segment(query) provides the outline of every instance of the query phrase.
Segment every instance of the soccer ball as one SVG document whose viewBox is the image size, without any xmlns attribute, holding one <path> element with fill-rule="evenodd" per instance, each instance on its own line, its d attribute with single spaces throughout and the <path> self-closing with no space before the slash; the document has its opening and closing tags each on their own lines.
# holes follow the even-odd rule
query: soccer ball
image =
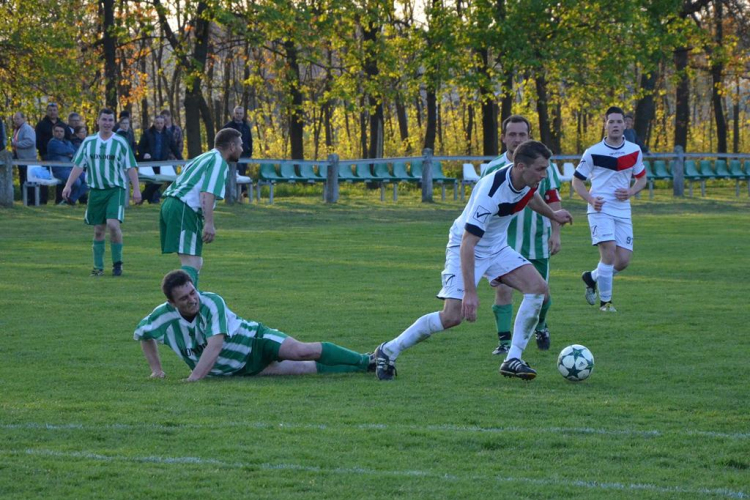
<svg viewBox="0 0 750 500">
<path fill-rule="evenodd" d="M 576 344 L 564 348 L 558 356 L 558 369 L 562 376 L 570 381 L 577 382 L 584 380 L 589 377 L 594 367 L 594 358 L 591 352 L 584 346 Z"/>
</svg>

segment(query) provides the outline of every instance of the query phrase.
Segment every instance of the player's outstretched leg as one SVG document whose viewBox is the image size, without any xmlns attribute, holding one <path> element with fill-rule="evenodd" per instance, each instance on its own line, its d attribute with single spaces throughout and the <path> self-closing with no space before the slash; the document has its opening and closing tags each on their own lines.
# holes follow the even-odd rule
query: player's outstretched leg
<svg viewBox="0 0 750 500">
<path fill-rule="evenodd" d="M 546 321 L 546 316 L 552 304 L 552 299 L 548 295 L 543 303 L 539 315 L 539 321 L 535 329 L 535 339 L 539 350 L 549 350 L 551 343 L 550 333 Z"/>
</svg>

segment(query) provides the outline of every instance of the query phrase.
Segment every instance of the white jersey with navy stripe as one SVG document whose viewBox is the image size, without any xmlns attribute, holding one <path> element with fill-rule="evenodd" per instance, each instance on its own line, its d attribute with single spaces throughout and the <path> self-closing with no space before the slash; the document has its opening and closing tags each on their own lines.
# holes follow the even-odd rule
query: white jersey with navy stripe
<svg viewBox="0 0 750 500">
<path fill-rule="evenodd" d="M 511 173 L 512 164 L 482 178 L 477 184 L 463 212 L 454 222 L 450 230 L 449 236 L 448 247 L 459 247 L 465 231 L 481 238 L 475 248 L 475 256 L 480 257 L 486 257 L 507 245 L 507 231 L 511 220 L 515 214 L 523 209 L 536 192 L 536 188 L 525 187 L 520 189 L 515 188 L 512 184 Z"/>
<path fill-rule="evenodd" d="M 616 198 L 615 191 L 620 188 L 629 189 L 632 177 L 639 178 L 646 174 L 642 161 L 642 153 L 639 146 L 624 140 L 622 145 L 615 147 L 607 143 L 605 139 L 587 149 L 584 153 L 574 175 L 584 181 L 590 178 L 591 184 L 590 194 L 595 197 L 602 197 L 604 201 L 601 212 L 608 215 L 623 218 L 631 218 L 630 200 L 621 201 Z M 589 204 L 587 213 L 591 214 L 596 212 L 593 206 Z"/>
</svg>

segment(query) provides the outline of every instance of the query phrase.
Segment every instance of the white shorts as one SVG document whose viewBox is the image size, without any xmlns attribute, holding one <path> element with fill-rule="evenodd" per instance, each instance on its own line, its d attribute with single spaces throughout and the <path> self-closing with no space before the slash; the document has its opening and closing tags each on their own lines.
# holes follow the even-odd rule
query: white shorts
<svg viewBox="0 0 750 500">
<path fill-rule="evenodd" d="M 498 279 L 503 276 L 522 266 L 531 264 L 528 260 L 510 247 L 506 246 L 489 256 L 475 259 L 475 287 L 484 276 L 494 287 L 499 284 Z M 464 283 L 460 263 L 460 246 L 446 248 L 446 259 L 445 268 L 441 275 L 443 285 L 437 297 L 441 299 L 453 299 L 462 300 L 464 295 Z"/>
<path fill-rule="evenodd" d="M 592 245 L 597 245 L 602 242 L 611 241 L 615 241 L 617 247 L 624 248 L 631 251 L 633 250 L 633 233 L 632 222 L 630 218 L 622 218 L 600 213 L 587 214 L 591 231 Z"/>
</svg>

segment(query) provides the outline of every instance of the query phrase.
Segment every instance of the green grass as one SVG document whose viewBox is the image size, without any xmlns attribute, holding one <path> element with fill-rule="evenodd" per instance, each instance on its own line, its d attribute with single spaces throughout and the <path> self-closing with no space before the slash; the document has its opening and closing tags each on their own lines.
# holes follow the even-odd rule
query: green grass
<svg viewBox="0 0 750 500">
<path fill-rule="evenodd" d="M 158 287 L 162 274 L 178 265 L 176 257 L 158 254 L 157 206 L 129 209 L 125 225 L 125 277 L 90 279 L 92 230 L 82 224 L 83 209 L 56 206 L 0 210 L 0 488 L 0 498 L 260 498 L 264 499 L 399 498 L 749 498 L 750 492 L 750 420 L 747 322 L 750 203 L 727 189 L 709 189 L 710 198 L 675 201 L 662 189 L 654 200 L 634 202 L 636 250 L 630 269 L 615 279 L 616 315 L 604 315 L 584 303 L 580 272 L 597 264 L 581 202 L 564 199 L 577 221 L 563 230 L 563 252 L 552 260 L 551 351 L 539 352 L 532 341 L 524 356 L 540 373 L 534 382 L 504 379 L 497 372 L 500 360 L 490 355 L 496 341 L 491 313 L 492 291 L 482 283 L 479 321 L 438 335 L 399 357 L 397 381 L 382 384 L 369 374 L 217 380 L 185 385 L 189 370 L 170 350 L 160 350 L 168 379 L 154 382 L 132 333 L 137 322 L 163 300 Z M 341 204 L 326 207 L 315 196 L 278 198 L 274 205 L 218 206 L 216 242 L 206 247 L 201 288 L 222 294 L 233 311 L 309 341 L 326 340 L 365 352 L 398 334 L 418 317 L 442 306 L 433 296 L 439 290 L 448 227 L 463 207 L 459 201 L 420 205 L 417 192 L 405 192 L 399 203 L 379 203 L 377 191 L 346 193 Z M 558 351 L 573 342 L 588 346 L 594 354 L 597 366 L 589 380 L 576 384 L 565 381 L 554 367 Z"/>
</svg>

